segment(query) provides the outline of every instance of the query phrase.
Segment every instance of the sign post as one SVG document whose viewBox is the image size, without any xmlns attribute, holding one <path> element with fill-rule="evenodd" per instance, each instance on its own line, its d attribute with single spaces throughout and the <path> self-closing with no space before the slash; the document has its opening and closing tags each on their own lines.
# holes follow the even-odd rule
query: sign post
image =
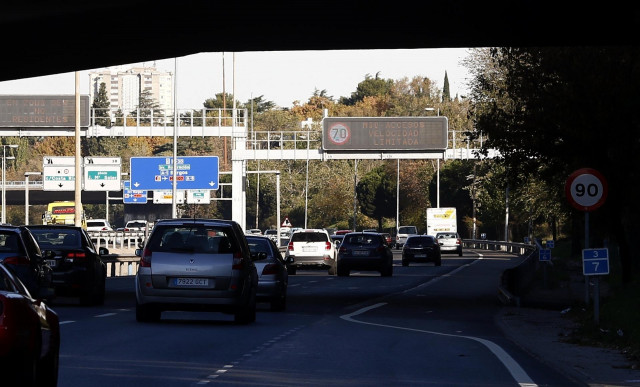
<svg viewBox="0 0 640 387">
<path fill-rule="evenodd" d="M 585 213 L 585 249 L 589 249 L 589 212 L 598 208 L 605 202 L 608 192 L 608 187 L 607 182 L 603 175 L 595 169 L 589 168 L 582 168 L 573 172 L 568 178 L 565 184 L 565 194 L 571 205 L 575 208 Z M 589 305 L 589 277 L 585 274 L 585 304 Z M 597 294 L 594 294 L 594 309 L 597 310 L 599 306 L 599 286 L 595 285 Z M 598 317 L 596 312 L 595 318 L 597 323 Z"/>
</svg>

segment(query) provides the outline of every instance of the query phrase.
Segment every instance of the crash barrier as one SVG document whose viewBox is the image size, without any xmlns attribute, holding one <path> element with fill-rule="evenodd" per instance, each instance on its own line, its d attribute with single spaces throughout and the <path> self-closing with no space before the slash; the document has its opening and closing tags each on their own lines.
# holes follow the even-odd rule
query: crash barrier
<svg viewBox="0 0 640 387">
<path fill-rule="evenodd" d="M 102 256 L 102 259 L 105 263 L 107 267 L 107 277 L 128 276 L 132 276 L 136 274 L 138 269 L 139 261 L 139 257 L 135 256 L 132 251 L 131 256 L 120 256 L 112 254 Z"/>
<path fill-rule="evenodd" d="M 521 256 L 525 256 L 525 259 L 517 266 L 506 270 L 502 273 L 498 290 L 498 297 L 501 302 L 506 305 L 514 305 L 519 307 L 521 298 L 530 288 L 533 282 L 539 264 L 538 253 L 538 246 L 531 244 L 482 240 L 463 240 L 463 247 L 475 249 L 494 250 L 504 251 Z"/>
<path fill-rule="evenodd" d="M 115 249 L 135 249 L 138 245 L 138 243 L 144 241 L 145 237 L 145 231 L 93 231 L 88 233 L 97 248 L 103 247 Z"/>
</svg>

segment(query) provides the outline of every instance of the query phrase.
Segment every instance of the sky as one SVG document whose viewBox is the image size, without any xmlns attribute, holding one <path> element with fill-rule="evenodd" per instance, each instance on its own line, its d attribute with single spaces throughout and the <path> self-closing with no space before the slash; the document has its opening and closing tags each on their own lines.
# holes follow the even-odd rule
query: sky
<svg viewBox="0 0 640 387">
<path fill-rule="evenodd" d="M 341 97 L 349 97 L 366 75 L 374 76 L 378 73 L 380 78 L 396 80 L 406 77 L 422 76 L 434 81 L 438 88 L 442 88 L 446 71 L 449 83 L 451 97 L 467 95 L 469 74 L 461 62 L 468 54 L 468 48 L 432 48 L 426 49 L 296 51 L 228 52 L 200 53 L 182 57 L 121 65 L 123 69 L 134 66 L 146 65 L 177 74 L 177 104 L 180 109 L 200 109 L 204 101 L 223 91 L 223 77 L 225 92 L 236 96 L 236 100 L 243 102 L 263 95 L 263 100 L 275 102 L 279 107 L 292 107 L 294 101 L 307 102 L 316 90 L 326 90 L 326 94 L 337 100 Z M 75 93 L 75 72 L 0 82 L 0 94 L 66 95 Z M 79 71 L 80 94 L 89 94 L 89 72 L 101 69 Z"/>
</svg>

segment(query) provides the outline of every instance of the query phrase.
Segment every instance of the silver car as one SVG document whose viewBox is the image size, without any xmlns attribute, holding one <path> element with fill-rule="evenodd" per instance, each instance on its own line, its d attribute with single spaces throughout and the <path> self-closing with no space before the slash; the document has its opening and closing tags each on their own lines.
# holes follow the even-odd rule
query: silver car
<svg viewBox="0 0 640 387">
<path fill-rule="evenodd" d="M 156 321 L 160 319 L 162 311 L 177 310 L 214 311 L 233 314 L 235 323 L 245 324 L 255 321 L 258 277 L 243 230 L 236 222 L 225 220 L 183 218 L 158 221 L 144 247 L 135 251 L 140 258 L 139 268 L 135 278 L 136 300 L 136 319 L 141 322 Z"/>
<path fill-rule="evenodd" d="M 462 246 L 462 240 L 457 232 L 440 232 L 435 235 L 437 241 L 440 246 L 441 252 L 450 252 L 457 253 L 459 257 L 463 255 Z"/>
<path fill-rule="evenodd" d="M 247 235 L 246 237 L 252 257 L 256 266 L 258 274 L 258 285 L 257 298 L 259 302 L 264 301 L 269 302 L 272 311 L 282 311 L 286 309 L 288 278 L 288 274 L 286 265 L 278 248 L 272 240 L 264 236 L 251 236 Z"/>
</svg>

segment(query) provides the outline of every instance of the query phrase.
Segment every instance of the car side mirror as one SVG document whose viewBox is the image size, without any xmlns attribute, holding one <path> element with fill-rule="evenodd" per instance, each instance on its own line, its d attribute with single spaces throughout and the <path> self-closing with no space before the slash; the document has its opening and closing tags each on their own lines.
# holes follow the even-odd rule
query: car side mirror
<svg viewBox="0 0 640 387">
<path fill-rule="evenodd" d="M 104 247 L 100 247 L 99 250 L 99 255 L 107 255 L 109 254 L 109 250 L 108 249 Z"/>
<path fill-rule="evenodd" d="M 134 253 L 135 255 L 136 256 L 141 257 L 142 255 L 142 249 L 136 249 Z"/>
</svg>

